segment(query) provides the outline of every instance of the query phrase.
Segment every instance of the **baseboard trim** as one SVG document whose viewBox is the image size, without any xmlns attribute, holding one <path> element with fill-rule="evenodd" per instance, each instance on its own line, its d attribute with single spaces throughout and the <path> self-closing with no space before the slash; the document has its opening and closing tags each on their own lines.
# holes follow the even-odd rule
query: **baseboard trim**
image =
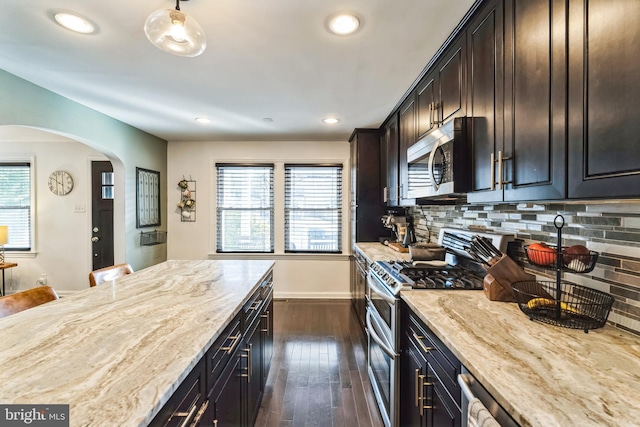
<svg viewBox="0 0 640 427">
<path fill-rule="evenodd" d="M 342 299 L 347 300 L 352 298 L 350 292 L 282 292 L 274 291 L 274 299 Z"/>
</svg>

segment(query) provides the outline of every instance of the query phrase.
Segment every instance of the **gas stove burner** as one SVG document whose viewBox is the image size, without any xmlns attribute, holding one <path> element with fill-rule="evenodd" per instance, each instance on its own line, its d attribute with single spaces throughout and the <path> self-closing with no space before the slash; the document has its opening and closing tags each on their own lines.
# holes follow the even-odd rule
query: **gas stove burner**
<svg viewBox="0 0 640 427">
<path fill-rule="evenodd" d="M 430 289 L 473 290 L 483 289 L 483 278 L 472 270 L 461 266 L 456 266 L 448 265 L 443 267 L 439 267 L 428 266 L 423 264 L 417 265 L 404 261 L 380 261 L 376 263 L 378 273 L 387 284 L 395 288 Z"/>
</svg>

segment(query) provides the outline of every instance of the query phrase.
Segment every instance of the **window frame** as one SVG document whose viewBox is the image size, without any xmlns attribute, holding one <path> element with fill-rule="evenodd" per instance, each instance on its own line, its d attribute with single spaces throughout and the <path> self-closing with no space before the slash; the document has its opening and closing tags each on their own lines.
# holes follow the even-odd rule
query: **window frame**
<svg viewBox="0 0 640 427">
<path fill-rule="evenodd" d="M 275 251 L 275 215 L 276 211 L 275 194 L 275 163 L 251 162 L 221 162 L 214 164 L 216 181 L 215 189 L 216 191 L 215 197 L 216 205 L 215 209 L 216 213 L 216 217 L 215 221 L 216 227 L 216 237 L 215 250 L 217 254 L 273 254 Z M 223 250 L 221 246 L 221 211 L 227 208 L 220 208 L 219 201 L 220 194 L 219 167 L 240 168 L 249 168 L 253 167 L 260 168 L 271 168 L 270 175 L 271 180 L 270 185 L 270 199 L 271 203 L 270 210 L 270 250 L 266 251 L 258 250 Z M 254 209 L 248 208 L 248 210 L 260 210 L 256 208 Z"/>
<path fill-rule="evenodd" d="M 284 253 L 289 254 L 325 254 L 338 255 L 343 253 L 344 219 L 344 174 L 345 166 L 341 163 L 323 163 L 301 162 L 285 162 L 283 166 L 284 172 L 283 193 L 284 191 L 283 210 L 283 245 Z M 337 203 L 335 209 L 315 209 L 318 211 L 336 211 L 338 220 L 336 241 L 337 245 L 337 250 L 332 250 L 322 249 L 312 250 L 308 248 L 302 249 L 291 249 L 287 248 L 287 243 L 290 237 L 289 226 L 287 219 L 288 212 L 292 210 L 299 210 L 296 208 L 290 208 L 287 203 L 288 191 L 288 177 L 287 169 L 296 167 L 303 168 L 330 168 L 339 170 L 339 180 L 337 183 L 339 190 Z M 302 210 L 312 210 L 309 207 Z"/>
<path fill-rule="evenodd" d="M 36 212 L 36 162 L 34 156 L 4 156 L 0 158 L 0 165 L 29 165 L 29 189 L 30 193 L 29 202 L 29 248 L 17 248 L 9 246 L 8 244 L 4 246 L 5 252 L 18 257 L 22 254 L 36 254 L 36 244 L 35 240 L 37 223 Z"/>
</svg>

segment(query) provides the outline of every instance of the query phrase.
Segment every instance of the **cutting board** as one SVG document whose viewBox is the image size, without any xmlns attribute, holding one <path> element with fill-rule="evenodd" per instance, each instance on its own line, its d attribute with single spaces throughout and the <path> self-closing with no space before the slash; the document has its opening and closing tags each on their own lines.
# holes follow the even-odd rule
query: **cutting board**
<svg viewBox="0 0 640 427">
<path fill-rule="evenodd" d="M 389 242 L 388 245 L 388 247 L 399 252 L 404 253 L 408 253 L 409 251 L 409 249 L 402 246 L 400 243 L 396 242 Z"/>
</svg>

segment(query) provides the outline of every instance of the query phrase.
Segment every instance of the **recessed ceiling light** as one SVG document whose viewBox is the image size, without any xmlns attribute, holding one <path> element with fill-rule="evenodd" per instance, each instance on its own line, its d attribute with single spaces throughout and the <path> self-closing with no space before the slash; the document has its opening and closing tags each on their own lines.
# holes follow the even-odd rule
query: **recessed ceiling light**
<svg viewBox="0 0 640 427">
<path fill-rule="evenodd" d="M 328 124 L 337 124 L 339 121 L 339 119 L 332 117 L 327 117 L 322 120 L 323 123 Z"/>
<path fill-rule="evenodd" d="M 199 123 L 203 124 L 207 124 L 211 123 L 211 120 L 209 118 L 205 117 L 196 117 L 195 120 Z"/>
<path fill-rule="evenodd" d="M 330 18 L 328 24 L 329 30 L 335 34 L 340 35 L 345 35 L 354 33 L 359 27 L 360 23 L 359 19 L 355 15 L 349 14 L 338 14 Z"/>
<path fill-rule="evenodd" d="M 65 28 L 70 30 L 76 32 L 84 34 L 92 34 L 95 30 L 95 26 L 87 19 L 77 14 L 68 12 L 59 12 L 54 15 L 56 22 Z"/>
</svg>

